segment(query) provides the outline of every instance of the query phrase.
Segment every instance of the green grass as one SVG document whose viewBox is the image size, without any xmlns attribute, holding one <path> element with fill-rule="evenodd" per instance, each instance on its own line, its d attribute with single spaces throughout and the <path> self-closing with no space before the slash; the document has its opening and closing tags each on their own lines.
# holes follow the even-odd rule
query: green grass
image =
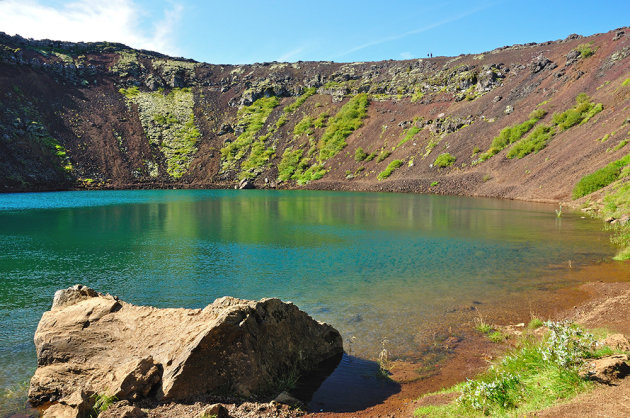
<svg viewBox="0 0 630 418">
<path fill-rule="evenodd" d="M 510 159 L 515 158 L 522 158 L 532 153 L 536 153 L 546 147 L 549 141 L 555 133 L 554 129 L 546 125 L 542 124 L 534 128 L 532 132 L 522 140 L 517 142 L 510 150 L 507 154 L 506 157 Z"/>
<path fill-rule="evenodd" d="M 270 97 L 262 97 L 249 106 L 244 107 L 238 111 L 239 125 L 245 126 L 245 130 L 234 141 L 229 143 L 221 149 L 223 164 L 224 169 L 229 167 L 237 161 L 241 160 L 250 150 L 256 136 L 263 126 L 270 114 L 280 101 L 274 96 Z"/>
<path fill-rule="evenodd" d="M 313 87 L 305 89 L 302 95 L 301 95 L 292 103 L 288 105 L 283 109 L 283 113 L 288 114 L 293 112 L 299 108 L 308 98 L 316 93 L 317 89 Z"/>
<path fill-rule="evenodd" d="M 378 174 L 377 178 L 378 180 L 382 180 L 387 178 L 398 168 L 404 164 L 405 163 L 401 160 L 392 160 L 388 165 L 385 170 L 384 170 Z"/>
<path fill-rule="evenodd" d="M 369 102 L 367 93 L 360 93 L 349 100 L 329 121 L 328 127 L 326 129 L 318 144 L 319 153 L 318 157 L 318 161 L 322 163 L 333 157 L 346 146 L 346 138 L 363 124 L 363 120 L 367 114 L 367 109 Z"/>
<path fill-rule="evenodd" d="M 603 110 L 603 105 L 600 103 L 594 104 L 591 100 L 585 93 L 580 93 L 576 98 L 576 106 L 561 113 L 555 113 L 552 118 L 553 123 L 562 131 L 566 130 L 578 124 L 585 124 L 594 116 Z"/>
<path fill-rule="evenodd" d="M 630 164 L 630 154 L 627 154 L 626 156 L 618 160 L 614 161 L 590 174 L 587 175 L 581 178 L 575 186 L 572 193 L 573 200 L 587 195 L 607 186 L 618 179 L 621 175 L 622 169 Z"/>
<path fill-rule="evenodd" d="M 358 162 L 364 161 L 368 156 L 368 154 L 364 151 L 362 147 L 358 147 L 355 152 L 354 159 Z"/>
<path fill-rule="evenodd" d="M 618 219 L 630 212 L 630 182 L 625 182 L 617 187 L 615 190 L 607 194 L 603 199 L 604 207 L 602 211 L 601 216 L 605 218 L 612 217 Z M 617 223 L 608 227 L 612 234 L 611 239 L 612 243 L 620 247 L 614 259 L 620 261 L 630 259 L 630 223 L 621 224 Z M 622 172 L 621 177 L 628 174 L 628 166 Z"/>
<path fill-rule="evenodd" d="M 439 182 L 438 181 L 434 181 L 430 183 L 430 187 L 435 187 L 439 185 Z"/>
<path fill-rule="evenodd" d="M 306 135 L 308 136 L 314 134 L 314 119 L 310 116 L 306 115 L 295 125 L 293 133 L 297 136 Z"/>
<path fill-rule="evenodd" d="M 593 383 L 579 376 L 579 370 L 582 364 L 589 359 L 599 357 L 611 352 L 611 348 L 595 347 L 595 337 L 574 324 L 546 322 L 549 332 L 540 340 L 526 334 L 518 341 L 517 346 L 509 351 L 503 358 L 496 362 L 485 372 L 467 381 L 445 390 L 443 393 L 461 392 L 458 399 L 446 405 L 421 407 L 415 411 L 415 416 L 508 416 L 524 416 L 529 413 L 548 407 L 559 401 L 566 400 L 593 387 Z"/>
<path fill-rule="evenodd" d="M 448 153 L 441 153 L 435 160 L 433 164 L 436 167 L 448 167 L 452 165 L 453 165 L 457 158 Z"/>
<path fill-rule="evenodd" d="M 488 338 L 491 342 L 495 343 L 499 343 L 504 341 L 508 338 L 507 337 L 506 335 L 499 331 L 493 331 L 488 334 Z"/>
<path fill-rule="evenodd" d="M 535 317 L 531 319 L 527 326 L 527 327 L 529 330 L 533 330 L 542 327 L 544 324 L 544 322 L 540 319 L 536 317 Z"/>
<path fill-rule="evenodd" d="M 284 152 L 281 160 L 278 166 L 278 182 L 284 182 L 290 180 L 295 172 L 298 170 L 299 164 L 303 153 L 303 149 L 297 149 L 287 148 Z"/>
<path fill-rule="evenodd" d="M 630 78 L 626 78 L 621 84 L 622 88 L 623 87 L 630 85 Z"/>
<path fill-rule="evenodd" d="M 396 148 L 401 146 L 413 138 L 421 129 L 415 126 L 413 126 L 406 131 L 404 136 L 399 142 L 396 146 Z"/>
<path fill-rule="evenodd" d="M 499 153 L 502 150 L 508 146 L 518 141 L 535 126 L 536 123 L 545 116 L 547 112 L 542 109 L 536 109 L 529 114 L 529 119 L 521 123 L 503 128 L 498 135 L 493 140 L 490 148 L 479 156 L 479 161 L 484 161 Z"/>
</svg>

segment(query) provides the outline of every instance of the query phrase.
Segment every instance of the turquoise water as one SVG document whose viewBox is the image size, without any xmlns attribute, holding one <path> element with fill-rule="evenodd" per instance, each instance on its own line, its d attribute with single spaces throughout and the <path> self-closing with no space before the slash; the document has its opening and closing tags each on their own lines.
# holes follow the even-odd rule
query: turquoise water
<svg viewBox="0 0 630 418">
<path fill-rule="evenodd" d="M 421 195 L 295 191 L 164 190 L 65 192 L 0 195 L 0 388 L 6 390 L 28 379 L 36 367 L 32 337 L 42 313 L 49 308 L 55 290 L 79 283 L 120 296 L 125 301 L 162 307 L 203 307 L 224 294 L 249 299 L 276 297 L 292 301 L 317 319 L 328 322 L 341 331 L 347 346 L 357 356 L 374 360 L 386 339 L 393 356 L 410 357 L 424 338 L 426 327 L 444 320 L 445 308 L 473 302 L 490 304 L 533 288 L 555 285 L 547 272 L 570 261 L 574 267 L 607 258 L 614 252 L 599 222 L 569 214 L 557 219 L 553 206 L 510 201 Z"/>
</svg>

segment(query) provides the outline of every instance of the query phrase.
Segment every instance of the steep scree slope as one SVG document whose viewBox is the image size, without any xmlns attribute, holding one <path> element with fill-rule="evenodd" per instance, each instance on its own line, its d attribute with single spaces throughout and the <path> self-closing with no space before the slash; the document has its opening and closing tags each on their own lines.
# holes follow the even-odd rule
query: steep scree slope
<svg viewBox="0 0 630 418">
<path fill-rule="evenodd" d="M 483 54 L 398 61 L 346 63 L 323 62 L 269 63 L 246 65 L 212 65 L 108 43 L 71 43 L 0 36 L 0 192 L 84 188 L 233 187 L 246 178 L 258 187 L 401 191 L 458 194 L 555 201 L 569 199 L 574 185 L 583 176 L 627 155 L 630 138 L 630 29 L 624 28 L 588 37 L 573 35 L 561 41 L 503 47 Z"/>
</svg>

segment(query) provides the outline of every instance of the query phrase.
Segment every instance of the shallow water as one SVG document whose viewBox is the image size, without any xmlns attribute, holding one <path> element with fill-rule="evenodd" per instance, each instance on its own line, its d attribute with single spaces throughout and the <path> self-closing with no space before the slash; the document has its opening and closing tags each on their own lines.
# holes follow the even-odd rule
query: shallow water
<svg viewBox="0 0 630 418">
<path fill-rule="evenodd" d="M 553 206 L 512 201 L 422 195 L 294 191 L 162 190 L 65 192 L 0 195 L 0 388 L 7 390 L 30 378 L 36 366 L 32 337 L 41 314 L 50 307 L 54 291 L 79 283 L 114 294 L 131 303 L 168 307 L 203 307 L 224 294 L 249 299 L 276 297 L 292 301 L 317 319 L 330 323 L 343 333 L 346 349 L 359 358 L 375 360 L 385 343 L 392 357 L 412 358 L 434 324 L 445 324 L 445 309 L 473 303 L 492 305 L 532 289 L 563 286 L 551 272 L 570 264 L 574 268 L 610 257 L 614 251 L 599 222 L 570 214 L 557 218 Z M 374 371 L 374 363 L 345 358 L 339 371 L 319 389 L 329 403 L 317 396 L 317 409 L 352 409 L 334 389 Z"/>
</svg>

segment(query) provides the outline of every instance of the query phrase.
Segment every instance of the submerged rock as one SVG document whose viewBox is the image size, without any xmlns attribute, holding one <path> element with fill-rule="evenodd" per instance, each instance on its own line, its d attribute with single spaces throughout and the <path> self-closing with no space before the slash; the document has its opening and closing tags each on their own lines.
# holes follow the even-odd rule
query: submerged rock
<svg viewBox="0 0 630 418">
<path fill-rule="evenodd" d="M 132 402 L 143 399 L 168 400 L 188 400 L 216 394 L 246 397 L 277 394 L 279 385 L 290 376 L 304 375 L 316 369 L 319 364 L 341 355 L 343 349 L 341 335 L 331 326 L 316 321 L 292 304 L 275 299 L 252 301 L 223 297 L 203 309 L 164 309 L 128 304 L 110 295 L 99 294 L 89 288 L 78 285 L 56 293 L 53 308 L 43 314 L 35 335 L 38 367 L 31 381 L 29 399 L 33 406 L 55 401 L 58 408 L 73 409 L 77 416 L 83 416 L 94 402 L 92 394 L 104 394 Z"/>
</svg>

